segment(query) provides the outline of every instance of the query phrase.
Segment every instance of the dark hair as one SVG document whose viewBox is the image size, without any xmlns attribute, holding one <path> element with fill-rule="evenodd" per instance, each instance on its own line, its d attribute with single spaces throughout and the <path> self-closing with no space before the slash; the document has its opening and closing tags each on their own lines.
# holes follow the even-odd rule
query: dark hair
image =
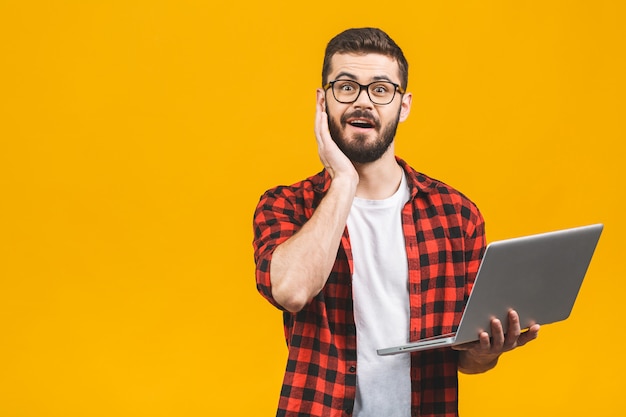
<svg viewBox="0 0 626 417">
<path fill-rule="evenodd" d="M 328 82 L 327 77 L 331 70 L 331 60 L 334 55 L 346 53 L 359 54 L 376 53 L 388 56 L 396 60 L 399 66 L 401 81 L 401 86 L 406 89 L 408 82 L 408 63 L 401 49 L 386 33 L 379 29 L 375 28 L 353 28 L 344 31 L 331 39 L 326 48 L 325 53 L 322 71 L 322 86 Z"/>
</svg>

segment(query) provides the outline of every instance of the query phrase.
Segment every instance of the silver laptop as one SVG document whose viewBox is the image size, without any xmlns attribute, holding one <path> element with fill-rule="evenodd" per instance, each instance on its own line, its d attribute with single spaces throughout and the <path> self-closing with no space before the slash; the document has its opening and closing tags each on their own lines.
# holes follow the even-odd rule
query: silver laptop
<svg viewBox="0 0 626 417">
<path fill-rule="evenodd" d="M 570 314 L 603 228 L 601 224 L 580 227 L 499 241 L 490 243 L 487 247 L 478 272 L 475 283 L 456 332 L 401 345 L 376 350 L 379 355 L 388 355 L 457 345 L 478 340 L 479 333 L 484 332 L 492 333 L 490 325 L 492 318 L 500 319 L 506 332 L 508 325 L 507 313 L 511 308 L 518 312 L 522 329 L 528 328 L 535 323 L 548 324 L 566 319 Z"/>
</svg>

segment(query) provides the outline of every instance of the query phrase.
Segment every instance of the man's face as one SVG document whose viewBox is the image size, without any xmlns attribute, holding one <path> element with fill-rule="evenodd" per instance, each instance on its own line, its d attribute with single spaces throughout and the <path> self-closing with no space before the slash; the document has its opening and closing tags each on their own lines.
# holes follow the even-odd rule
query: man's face
<svg viewBox="0 0 626 417">
<path fill-rule="evenodd" d="M 329 121 L 329 129 L 331 136 L 338 146 L 351 161 L 358 163 L 366 163 L 375 161 L 382 157 L 389 149 L 394 139 L 398 123 L 406 119 L 410 109 L 411 95 L 396 93 L 391 103 L 385 105 L 373 104 L 365 90 L 361 91 L 355 102 L 348 104 L 337 102 L 330 88 L 325 92 L 323 97 Z M 400 85 L 399 69 L 396 61 L 384 55 L 376 54 L 359 55 L 349 54 L 335 54 L 331 60 L 331 70 L 328 77 L 328 81 L 341 80 L 351 80 L 366 85 L 374 81 L 389 81 Z"/>
</svg>

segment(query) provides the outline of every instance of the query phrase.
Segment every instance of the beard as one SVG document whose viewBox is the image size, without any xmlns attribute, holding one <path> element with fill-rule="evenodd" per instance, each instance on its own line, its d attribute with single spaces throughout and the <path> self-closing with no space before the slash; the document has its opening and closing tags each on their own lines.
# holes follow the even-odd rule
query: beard
<svg viewBox="0 0 626 417">
<path fill-rule="evenodd" d="M 369 112 L 365 112 L 361 110 L 356 110 L 349 114 L 344 114 L 338 121 L 331 117 L 327 106 L 326 111 L 328 118 L 328 123 L 330 135 L 341 151 L 354 163 L 369 163 L 378 160 L 389 148 L 394 139 L 399 121 L 400 113 L 400 108 L 395 119 L 383 126 L 381 126 L 380 120 L 376 118 Z M 368 134 L 357 134 L 353 135 L 351 140 L 345 137 L 345 128 L 347 124 L 346 120 L 353 117 L 363 117 L 372 121 L 374 125 L 373 129 L 377 131 L 378 135 L 372 140 L 368 141 Z"/>
</svg>

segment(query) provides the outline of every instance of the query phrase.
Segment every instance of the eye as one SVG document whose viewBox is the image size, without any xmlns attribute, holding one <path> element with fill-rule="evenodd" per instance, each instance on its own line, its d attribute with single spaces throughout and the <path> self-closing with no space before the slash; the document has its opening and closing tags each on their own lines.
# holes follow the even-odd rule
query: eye
<svg viewBox="0 0 626 417">
<path fill-rule="evenodd" d="M 349 81 L 337 81 L 335 87 L 338 90 L 342 92 L 353 92 L 356 88 L 355 84 L 353 82 Z"/>
<path fill-rule="evenodd" d="M 373 84 L 370 88 L 370 92 L 374 94 L 379 96 L 386 95 L 392 90 L 390 85 L 386 83 L 376 83 L 378 84 Z"/>
</svg>

